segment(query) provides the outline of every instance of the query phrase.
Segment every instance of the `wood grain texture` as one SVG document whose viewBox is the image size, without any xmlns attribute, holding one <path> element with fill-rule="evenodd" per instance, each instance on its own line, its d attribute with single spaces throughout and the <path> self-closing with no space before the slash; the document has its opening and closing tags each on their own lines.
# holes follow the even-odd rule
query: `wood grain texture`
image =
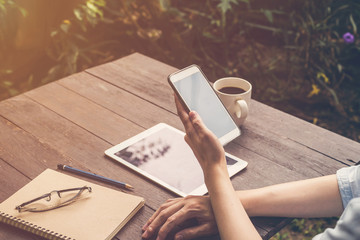
<svg viewBox="0 0 360 240">
<path fill-rule="evenodd" d="M 53 158 L 48 158 L 47 163 L 43 165 L 41 169 L 48 167 L 54 169 L 60 163 L 64 163 L 88 171 L 92 172 L 121 181 L 125 180 L 135 187 L 134 193 L 143 196 L 151 208 L 155 209 L 166 199 L 175 196 L 166 190 L 161 188 L 155 184 L 147 180 L 143 177 L 134 173 L 127 168 L 104 156 L 104 151 L 113 145 L 96 136 L 78 125 L 73 123 L 51 110 L 37 103 L 25 96 L 19 96 L 0 103 L 0 114 L 6 114 L 7 118 L 16 124 L 21 125 L 23 129 L 39 139 L 47 146 L 50 146 L 59 153 L 53 153 L 49 155 Z M 26 119 L 19 117 L 22 109 L 26 109 L 31 119 L 27 118 Z M 125 140 L 129 131 L 128 126 L 123 126 L 119 131 L 124 133 Z M 29 160 L 29 163 L 36 162 L 36 160 Z M 19 164 L 25 165 L 19 160 Z M 59 155 L 65 160 L 62 161 Z M 40 169 L 40 165 L 35 168 Z M 37 170 L 38 174 L 42 171 Z M 137 126 L 133 124 L 134 129 Z M 23 167 L 27 169 L 28 165 Z"/>
<path fill-rule="evenodd" d="M 174 113 L 162 108 L 160 108 L 151 102 L 146 100 L 131 93 L 93 76 L 85 72 L 83 72 L 60 80 L 57 82 L 61 85 L 73 91 L 103 107 L 140 126 L 147 129 L 161 122 L 163 122 L 182 130 L 184 129 L 179 119 Z"/>
<path fill-rule="evenodd" d="M 103 67 L 94 67 L 85 71 L 120 88 L 148 101 L 158 106 L 176 113 L 173 97 L 173 94 L 169 85 L 167 82 L 167 76 L 175 70 L 174 68 L 162 63 L 155 61 L 150 64 L 149 62 L 149 58 L 139 54 L 133 54 L 126 57 L 102 66 Z M 134 60 L 138 64 L 133 64 Z"/>
<path fill-rule="evenodd" d="M 7 163 L 6 161 L 1 158 L 0 159 L 0 187 L 1 185 L 0 192 L 0 202 L 4 201 L 5 200 L 11 195 L 14 193 L 24 185 L 30 181 L 30 179 L 15 168 Z M 0 147 L 0 153 L 2 150 L 1 149 Z"/>
<path fill-rule="evenodd" d="M 261 128 L 265 131 L 276 134 L 276 136 L 284 137 L 304 146 L 312 150 L 320 153 L 346 165 L 352 165 L 356 162 L 360 161 L 360 152 L 359 143 L 315 125 L 278 110 L 256 101 L 253 100 L 248 120 L 253 127 Z"/>
<path fill-rule="evenodd" d="M 233 178 L 234 187 L 239 186 L 237 189 L 259 187 L 276 183 L 297 180 L 331 174 L 349 162 L 335 159 L 342 157 L 342 159 L 351 158 L 358 155 L 359 148 L 355 147 L 359 145 L 346 138 L 345 145 L 349 140 L 352 146 L 351 151 L 347 151 L 346 155 L 342 155 L 334 151 L 324 154 L 327 150 L 322 143 L 330 138 L 332 142 L 337 142 L 342 137 L 294 117 L 253 100 L 251 104 L 251 114 L 246 123 L 242 128 L 243 132 L 242 136 L 234 141 L 237 147 L 226 147 L 227 151 L 248 161 L 249 163 L 248 169 Z M 171 73 L 174 69 L 170 68 L 166 68 L 158 75 L 152 75 L 152 71 L 146 72 L 147 77 L 155 79 L 164 85 L 164 89 L 155 87 L 154 92 L 159 93 L 156 95 L 148 94 L 148 86 L 145 90 L 141 88 L 134 87 L 132 81 L 137 81 L 135 76 L 130 71 L 136 71 L 134 64 L 126 64 L 128 58 L 133 62 L 137 59 L 137 64 L 145 64 L 148 58 L 138 54 L 134 54 L 124 58 L 103 67 L 96 67 L 87 71 L 92 74 L 148 101 L 153 102 L 171 112 L 175 113 L 175 108 L 173 102 L 171 89 L 165 87 L 167 75 Z M 157 62 L 152 64 L 152 69 L 162 69 L 161 63 Z M 247 149 L 247 154 L 238 152 L 242 148 Z M 316 141 L 309 139 L 309 133 L 310 131 L 312 137 L 316 136 Z M 258 179 L 254 179 L 253 175 L 247 174 L 251 170 Z M 308 132 L 298 131 L 303 128 L 307 129 L 311 128 Z M 264 226 L 271 234 L 271 226 Z M 278 223 L 283 222 L 288 220 L 280 219 Z M 246 184 L 243 183 L 244 179 L 247 179 Z M 253 151 L 253 155 L 248 153 Z M 154 66 L 159 63 L 158 67 Z"/>
<path fill-rule="evenodd" d="M 334 170 L 343 166 L 342 161 L 338 164 L 332 161 L 340 155 L 323 154 L 323 151 L 316 150 L 316 145 L 311 145 L 306 134 L 298 129 L 306 129 L 311 128 L 312 136 L 323 136 L 313 142 L 325 142 L 330 138 L 334 142 L 341 141 L 342 137 L 293 117 L 270 107 L 264 109 L 264 105 L 252 100 L 251 107 L 251 113 L 245 124 L 242 128 L 243 132 L 242 136 L 234 141 L 243 147 L 247 148 L 289 168 L 291 170 L 297 168 L 300 170 L 309 172 L 308 177 L 314 177 L 334 173 Z M 166 77 L 174 69 L 170 68 L 162 68 L 162 64 L 158 62 L 151 64 L 152 69 L 163 69 L 161 74 L 156 75 L 151 71 L 147 71 L 146 74 L 150 79 L 155 79 L 168 87 L 156 89 L 157 95 L 149 95 L 148 88 L 134 88 L 131 78 L 136 78 L 132 72 L 137 70 L 138 66 L 125 63 L 130 58 L 132 63 L 136 58 L 139 64 L 146 64 L 148 58 L 138 54 L 134 54 L 104 66 L 96 67 L 86 71 L 149 101 L 152 102 L 162 103 L 161 106 L 175 114 L 175 109 L 171 89 L 167 86 Z M 359 157 L 359 149 L 354 147 L 343 156 L 342 159 Z M 313 162 L 323 165 L 321 168 L 313 164 Z M 304 164 L 311 167 L 312 169 L 303 168 Z M 284 137 L 286 132 L 293 132 L 288 136 Z M 289 130 L 289 125 L 293 125 L 293 130 Z M 168 101 L 164 102 L 164 95 Z M 318 144 L 319 148 L 325 144 Z M 358 146 L 357 142 L 351 145 Z M 307 141 L 300 142 L 305 138 Z M 269 122 L 270 127 L 266 127 Z M 276 122 L 279 126 L 275 127 Z M 159 64 L 158 68 L 155 64 Z M 303 137 L 299 137 L 302 133 Z M 285 122 L 289 124 L 282 124 Z"/>
<path fill-rule="evenodd" d="M 141 113 L 143 109 L 145 110 L 153 107 L 151 104 L 141 99 L 139 103 L 134 104 L 134 102 L 140 100 L 131 94 L 120 90 L 111 85 L 107 85 L 95 78 L 93 79 L 83 73 L 68 78 L 62 79 L 59 83 L 64 86 L 75 91 L 75 90 L 83 96 L 93 100 L 96 99 L 96 103 L 100 104 L 124 117 L 134 119 L 130 112 L 135 112 L 136 120 L 140 120 L 138 124 L 149 127 L 165 119 L 165 122 L 171 125 L 178 124 L 180 123 L 179 119 L 173 115 L 171 115 L 171 121 L 165 117 L 170 115 L 168 113 L 160 114 L 158 109 L 156 116 L 150 112 L 148 113 L 154 116 L 147 119 L 148 115 L 143 116 Z M 268 185 L 283 182 L 306 178 L 304 176 L 298 175 L 292 171 L 288 171 L 279 165 L 275 165 L 266 159 L 260 156 L 254 157 L 249 150 L 244 149 L 243 153 L 237 155 L 239 156 L 250 155 L 251 157 L 246 158 L 254 159 L 258 158 L 255 164 L 255 169 L 251 169 L 246 176 L 242 177 L 242 181 L 234 181 L 239 183 L 243 186 L 236 189 L 238 189 L 262 187 L 267 178 L 269 182 Z M 128 100 L 120 101 L 124 98 L 124 94 L 127 98 L 131 98 L 131 104 L 136 106 L 130 109 Z M 275 224 L 270 226 L 265 226 L 264 221 L 261 221 L 262 227 L 266 229 L 262 230 L 266 232 L 269 228 L 273 228 Z M 287 173 L 283 173 L 283 177 L 279 179 L 275 173 L 278 173 L 280 168 L 282 172 L 287 171 Z M 285 219 L 273 219 L 272 223 L 280 224 Z M 102 94 L 108 94 L 106 100 L 102 99 Z M 153 122 L 154 119 L 158 119 L 152 124 L 147 124 L 148 121 Z M 258 225 L 259 220 L 255 219 L 254 223 Z M 237 144 L 233 149 L 238 149 Z M 248 181 L 244 185 L 244 179 Z M 285 223 L 287 223 L 291 220 L 286 220 Z M 244 176 L 241 172 L 239 175 Z"/>
<path fill-rule="evenodd" d="M 142 226 L 160 205 L 168 199 L 177 196 L 103 155 L 105 150 L 162 121 L 183 131 L 183 127 L 177 116 L 172 91 L 167 82 L 167 76 L 178 69 L 137 53 L 136 53 L 110 63 L 104 64 L 70 76 L 9 99 L 0 102 L 0 168 L 1 180 L 0 199 L 4 200 L 18 189 L 47 168 L 56 168 L 57 163 L 63 163 L 115 179 L 128 182 L 135 187 L 133 194 L 143 196 L 147 204 L 117 235 L 115 239 L 140 239 Z M 225 147 L 226 151 L 245 160 L 249 163 L 247 168 L 234 176 L 232 180 L 235 189 L 252 189 L 279 183 L 298 180 L 335 173 L 337 169 L 360 160 L 360 144 L 253 100 L 250 107 L 250 114 L 242 128 L 242 135 Z M 261 236 L 266 240 L 292 220 L 285 218 L 265 218 L 257 217 L 252 220 Z M 17 230 L 0 223 L 0 239 L 37 239 L 33 235 L 15 231 Z M 214 236 L 205 239 L 220 239 Z"/>
<path fill-rule="evenodd" d="M 45 240 L 45 239 L 35 235 L 11 226 L 6 225 L 2 223 L 0 223 L 0 239 L 5 240 Z"/>
<path fill-rule="evenodd" d="M 0 138 L 0 157 L 5 161 L 11 166 L 19 171 L 25 176 L 31 179 L 35 177 L 47 168 L 49 162 L 62 160 L 63 156 L 57 152 L 52 148 L 48 145 L 41 142 L 35 137 L 17 126 L 1 117 L 0 118 L 0 127 L 1 131 Z"/>
<path fill-rule="evenodd" d="M 9 145 L 3 147 L 18 155 L 7 155 L 2 151 L 2 157 L 6 158 L 8 162 L 13 163 L 24 173 L 34 177 L 48 167 L 54 169 L 58 163 L 64 163 L 82 169 L 106 176 L 117 180 L 130 182 L 135 188 L 134 194 L 143 196 L 146 200 L 146 204 L 151 206 L 150 211 L 154 211 L 165 199 L 174 197 L 174 195 L 152 183 L 140 176 L 134 174 L 124 167 L 109 159 L 105 158 L 103 152 L 112 145 L 103 140 L 81 127 L 69 121 L 65 118 L 23 95 L 0 102 L 0 115 L 6 115 L 7 119 L 23 127 L 19 130 L 16 125 L 6 120 L 2 120 L 7 128 L 2 126 L 0 121 L 0 127 L 6 135 L 0 135 L 9 137 L 15 142 L 3 141 Z M 143 216 L 139 213 L 136 218 L 141 219 L 135 222 L 136 226 L 131 227 L 131 223 L 128 224 L 129 228 L 135 229 L 139 229 L 140 225 L 145 223 L 150 214 Z M 25 108 L 27 111 L 27 117 L 19 117 Z M 28 161 L 24 162 L 20 157 L 26 157 Z M 4 199 L 12 194 L 4 193 Z M 125 127 L 122 131 L 127 132 Z M 51 146 L 53 150 L 47 149 Z M 36 157 L 41 155 L 41 159 Z M 140 220 L 141 224 L 137 224 Z M 89 181 L 93 180 L 85 179 Z"/>
<path fill-rule="evenodd" d="M 25 95 L 70 121 L 80 126 L 94 135 L 111 143 L 116 142 L 120 142 L 143 130 L 143 128 L 138 127 L 131 122 L 121 117 L 85 98 L 61 86 L 55 82 L 26 93 Z M 122 130 L 127 129 L 127 132 Z"/>
<path fill-rule="evenodd" d="M 258 127 L 277 136 L 285 137 L 313 150 L 349 165 L 360 160 L 358 143 L 322 128 L 275 109 L 259 102 L 253 100 L 250 105 L 250 112 L 249 117 L 246 122 L 248 126 L 250 121 L 252 126 Z M 149 65 L 150 58 L 136 53 L 107 64 L 92 68 L 86 71 L 127 91 L 146 99 L 151 102 L 155 102 L 171 112 L 176 113 L 171 90 L 167 83 L 167 76 L 177 69 L 175 69 L 161 62 L 155 61 Z M 156 86 L 160 83 L 163 88 L 151 88 L 151 82 L 146 79 L 157 80 Z M 138 88 L 137 82 L 141 82 L 140 86 L 145 86 L 142 88 Z M 137 71 L 144 71 L 140 74 L 136 75 Z"/>
</svg>

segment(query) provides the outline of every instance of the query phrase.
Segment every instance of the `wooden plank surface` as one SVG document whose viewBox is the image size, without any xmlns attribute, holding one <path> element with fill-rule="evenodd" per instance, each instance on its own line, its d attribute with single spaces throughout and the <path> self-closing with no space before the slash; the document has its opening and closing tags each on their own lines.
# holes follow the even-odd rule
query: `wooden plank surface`
<svg viewBox="0 0 360 240">
<path fill-rule="evenodd" d="M 173 94 L 169 85 L 166 80 L 168 75 L 176 69 L 165 64 L 158 62 L 149 63 L 149 58 L 139 54 L 133 54 L 131 55 L 108 64 L 103 65 L 86 70 L 86 72 L 91 74 L 118 87 L 150 102 L 158 106 L 171 111 L 175 113 L 176 111 L 173 99 Z M 133 62 L 137 62 L 137 64 L 133 64 Z"/>
<path fill-rule="evenodd" d="M 271 111 L 264 111 L 264 105 L 252 100 L 250 113 L 250 117 L 242 128 L 242 135 L 235 142 L 253 151 L 271 159 L 291 169 L 299 169 L 299 171 L 306 171 L 306 177 L 313 177 L 326 174 L 334 173 L 334 169 L 343 166 L 341 160 L 339 164 L 332 160 L 341 157 L 330 152 L 324 155 L 324 151 L 317 150 L 315 144 L 311 145 L 306 134 L 300 138 L 298 136 L 305 132 L 311 132 L 317 139 L 312 142 L 325 142 L 330 139 L 334 142 L 338 142 L 339 135 L 332 134 L 325 130 L 307 123 L 291 116 L 271 108 Z M 175 108 L 172 93 L 166 81 L 166 76 L 171 73 L 174 69 L 170 67 L 161 67 L 154 64 L 150 65 L 155 69 L 163 69 L 161 73 L 158 71 L 153 76 L 151 71 L 146 72 L 147 77 L 151 79 L 155 79 L 162 84 L 163 88 L 156 90 L 157 95 L 149 94 L 149 88 L 136 88 L 132 86 L 138 81 L 137 76 L 133 76 L 132 72 L 136 71 L 137 65 L 127 64 L 128 58 L 132 63 L 136 58 L 139 65 L 145 65 L 149 59 L 138 54 L 134 54 L 116 61 L 114 63 L 89 69 L 88 72 L 123 89 L 154 103 L 160 105 L 171 112 L 175 113 Z M 354 144 L 350 141 L 353 147 L 346 152 L 343 152 L 342 159 L 354 159 L 358 158 L 360 151 L 356 143 Z M 294 133 L 290 136 L 285 135 L 285 130 L 289 128 L 289 123 L 295 123 L 292 128 L 297 130 L 296 134 Z M 324 160 L 331 166 L 318 168 L 314 163 L 322 165 Z M 306 129 L 311 127 L 312 131 L 300 131 L 298 129 Z M 279 126 L 280 130 L 273 125 L 275 121 Z M 125 65 L 127 70 L 131 69 L 127 74 L 124 71 Z M 314 152 L 319 152 L 319 154 L 313 156 Z M 269 116 L 275 113 L 273 119 Z M 305 165 L 311 167 L 311 168 L 302 167 Z M 169 100 L 163 103 L 164 99 Z M 269 122 L 270 127 L 266 127 Z M 159 98 L 154 98 L 159 95 Z M 307 139 L 303 141 L 300 139 Z M 284 122 L 288 124 L 282 124 Z"/>
<path fill-rule="evenodd" d="M 179 129 L 183 129 L 182 125 L 175 113 L 159 107 L 152 103 L 129 92 L 84 72 L 62 79 L 58 81 L 58 83 L 70 90 L 75 92 L 88 99 L 95 102 L 103 107 L 136 124 L 146 129 L 152 127 L 160 122 L 164 122 Z M 108 96 L 105 99 L 104 96 Z"/>
<path fill-rule="evenodd" d="M 30 181 L 30 179 L 12 166 L 10 165 L 4 160 L 0 156 L 0 177 L 1 175 L 0 182 L 0 202 L 6 200 L 8 196 L 12 195 L 14 193 L 20 188 Z M 4 149 L 1 146 L 0 149 Z"/>
<path fill-rule="evenodd" d="M 269 175 L 273 175 L 268 178 L 263 178 L 259 181 L 254 181 L 253 177 L 249 174 L 244 173 L 238 174 L 249 181 L 245 188 L 251 188 L 278 183 L 335 173 L 336 169 L 343 167 L 343 163 L 350 164 L 345 160 L 359 156 L 359 149 L 358 144 L 346 139 L 344 145 L 351 150 L 338 154 L 336 150 L 327 152 L 324 142 L 330 139 L 332 143 L 336 143 L 341 137 L 328 131 L 312 125 L 275 109 L 270 108 L 256 101 L 252 101 L 250 116 L 242 129 L 243 133 L 241 137 L 233 142 L 244 148 L 257 154 L 252 158 L 245 158 L 243 154 L 238 154 L 239 146 L 234 148 L 227 146 L 227 151 L 241 157 L 257 166 L 268 166 L 256 172 L 255 176 Z M 133 86 L 132 83 L 138 81 L 137 77 L 128 72 L 123 71 L 124 67 L 131 72 L 136 71 L 136 67 L 140 65 L 145 66 L 149 59 L 138 54 L 134 54 L 118 60 L 112 64 L 88 69 L 87 72 L 129 92 L 156 104 L 166 109 L 171 112 L 175 113 L 175 109 L 172 97 L 172 91 L 169 92 L 166 80 L 166 76 L 175 70 L 170 67 L 163 67 L 152 64 L 152 69 L 162 69 L 162 71 L 158 70 L 153 76 L 151 71 L 147 71 L 146 76 L 151 79 L 157 79 L 163 88 L 155 88 L 156 94 L 162 98 L 156 99 L 154 95 L 148 93 L 150 84 L 145 88 L 138 88 Z M 279 172 L 275 164 L 282 166 L 289 170 L 289 174 L 284 174 L 284 170 Z M 270 160 L 270 164 L 265 164 L 259 160 L 260 156 L 265 159 Z M 236 176 L 233 180 L 235 188 L 238 185 Z M 311 130 L 305 132 L 298 129 L 307 129 L 311 126 Z M 244 189 L 244 184 L 239 184 L 238 189 Z M 136 61 L 138 65 L 127 63 L 128 59 L 130 63 Z M 309 138 L 309 132 L 312 137 L 316 136 L 315 140 Z M 332 161 L 335 159 L 345 159 L 338 161 Z M 170 99 L 165 102 L 164 99 Z M 350 146 L 347 142 L 351 142 Z"/>
<path fill-rule="evenodd" d="M 0 168 L 1 180 L 0 201 L 5 199 L 47 168 L 56 168 L 57 163 L 63 163 L 119 180 L 125 179 L 135 187 L 133 194 L 143 196 L 147 204 L 117 235 L 116 239 L 141 239 L 141 227 L 157 208 L 165 201 L 177 196 L 103 155 L 105 150 L 162 121 L 183 131 L 182 125 L 176 114 L 172 91 L 167 82 L 167 76 L 177 69 L 150 58 L 136 53 L 110 63 L 98 66 L 43 86 L 18 96 L 0 102 Z M 242 129 L 242 135 L 224 148 L 227 151 L 249 162 L 248 167 L 232 178 L 235 189 L 251 189 L 279 183 L 315 177 L 335 173 L 338 168 L 360 161 L 360 148 L 358 143 L 345 138 L 253 100 L 251 104 L 250 114 Z M 252 218 L 260 234 L 267 239 L 292 219 L 283 218 Z M 33 239 L 32 235 L 19 232 L 0 223 L 0 239 Z M 208 239 L 219 239 L 217 236 Z"/>
<path fill-rule="evenodd" d="M 352 165 L 360 160 L 360 152 L 359 143 L 327 130 L 312 124 L 273 108 L 259 102 L 253 101 L 255 106 L 251 111 L 248 120 L 253 127 L 257 127 L 275 134 L 283 138 L 287 138 L 312 150 L 332 158 L 333 160 L 338 161 L 347 165 Z"/>
<path fill-rule="evenodd" d="M 19 96 L 0 103 L 0 115 L 7 111 L 7 118 L 16 124 L 21 125 L 23 129 L 57 151 L 59 155 L 68 160 L 61 161 L 57 155 L 52 154 L 47 159 L 46 167 L 55 168 L 58 164 L 63 162 L 78 168 L 94 172 L 118 180 L 127 179 L 135 188 L 134 194 L 141 194 L 151 206 L 157 206 L 162 203 L 162 199 L 174 196 L 163 190 L 159 190 L 158 186 L 150 183 L 144 178 L 131 172 L 125 167 L 109 159 L 104 156 L 104 151 L 113 145 L 80 126 L 70 121 L 51 110 L 37 103 L 25 96 Z M 144 130 L 137 127 L 134 123 L 132 127 L 119 125 L 118 132 L 112 133 L 121 139 L 126 140 L 128 128 L 135 129 L 139 131 Z M 27 109 L 29 115 L 31 115 L 32 120 L 20 117 L 21 109 Z M 152 192 L 157 192 L 158 199 L 152 196 Z M 83 120 L 86 123 L 86 113 Z M 76 99 L 73 99 L 76 106 Z M 45 164 L 41 169 L 45 169 Z M 38 169 L 38 174 L 42 171 Z M 16 161 L 22 164 L 21 161 Z"/>
<path fill-rule="evenodd" d="M 310 149 L 318 152 L 344 164 L 352 165 L 356 162 L 360 161 L 360 151 L 357 142 L 351 140 L 312 124 L 270 107 L 256 101 L 252 101 L 250 107 L 250 114 L 244 126 L 250 125 L 261 129 L 265 132 L 283 138 L 285 137 L 293 141 Z M 168 75 L 175 70 L 173 67 L 155 61 L 149 66 L 149 58 L 136 53 L 120 59 L 109 64 L 88 69 L 87 72 L 113 84 L 159 105 L 170 111 L 175 112 L 175 107 L 173 103 L 172 94 L 166 81 Z M 138 75 L 133 74 L 139 66 L 145 66 L 150 69 Z M 151 84 L 144 79 L 152 79 L 157 81 L 162 87 L 151 88 Z M 135 87 L 134 83 L 141 81 L 144 88 Z M 157 94 L 155 97 L 151 91 Z"/>
</svg>

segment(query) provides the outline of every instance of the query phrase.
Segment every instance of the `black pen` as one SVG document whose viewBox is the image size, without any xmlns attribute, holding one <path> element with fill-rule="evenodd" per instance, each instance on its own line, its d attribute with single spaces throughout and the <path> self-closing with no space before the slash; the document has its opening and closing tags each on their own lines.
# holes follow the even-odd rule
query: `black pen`
<svg viewBox="0 0 360 240">
<path fill-rule="evenodd" d="M 66 165 L 60 164 L 57 165 L 58 169 L 59 169 L 70 172 L 87 177 L 104 182 L 114 185 L 118 187 L 125 188 L 130 190 L 134 189 L 132 186 L 126 183 L 121 182 L 105 177 L 92 173 L 77 169 Z"/>
</svg>

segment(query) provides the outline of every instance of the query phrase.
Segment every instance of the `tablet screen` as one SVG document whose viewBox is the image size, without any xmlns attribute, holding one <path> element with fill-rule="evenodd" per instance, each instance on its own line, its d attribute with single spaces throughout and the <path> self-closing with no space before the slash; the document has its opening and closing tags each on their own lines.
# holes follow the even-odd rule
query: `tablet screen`
<svg viewBox="0 0 360 240">
<path fill-rule="evenodd" d="M 183 197 L 190 194 L 202 195 L 207 192 L 204 182 L 201 168 L 191 149 L 184 140 L 184 133 L 165 124 L 159 124 L 122 143 L 104 152 L 109 156 L 164 186 Z M 246 166 L 246 162 L 228 154 L 226 157 L 228 166 L 234 174 Z"/>
</svg>

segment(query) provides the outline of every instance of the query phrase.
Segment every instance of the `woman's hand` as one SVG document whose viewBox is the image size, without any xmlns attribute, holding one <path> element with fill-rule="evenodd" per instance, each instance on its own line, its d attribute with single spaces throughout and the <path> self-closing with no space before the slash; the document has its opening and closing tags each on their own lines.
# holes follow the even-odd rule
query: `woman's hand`
<svg viewBox="0 0 360 240">
<path fill-rule="evenodd" d="M 205 183 L 209 192 L 210 200 L 221 238 L 225 240 L 250 239 L 252 240 L 261 238 L 245 211 L 231 183 L 228 173 L 226 163 L 225 152 L 221 144 L 215 135 L 206 127 L 197 113 L 193 111 L 187 113 L 177 98 L 175 99 L 178 114 L 186 130 L 185 140 L 191 148 L 200 164 L 204 174 Z"/>
<path fill-rule="evenodd" d="M 214 168 L 220 167 L 223 171 L 227 171 L 225 152 L 221 144 L 215 135 L 205 126 L 200 117 L 196 112 L 192 111 L 188 113 L 181 104 L 175 95 L 175 101 L 178 113 L 179 116 L 185 128 L 186 133 L 185 140 L 190 147 L 194 153 L 204 172 L 205 178 L 210 171 Z"/>
<path fill-rule="evenodd" d="M 144 232 L 142 238 L 148 239 L 158 233 L 158 239 L 161 240 L 165 239 L 171 233 L 176 232 L 174 239 L 180 239 L 184 240 L 191 239 L 202 236 L 209 236 L 218 232 L 210 201 L 208 196 L 188 196 L 184 198 L 171 199 L 164 203 L 160 207 L 147 222 L 142 229 Z"/>
</svg>

